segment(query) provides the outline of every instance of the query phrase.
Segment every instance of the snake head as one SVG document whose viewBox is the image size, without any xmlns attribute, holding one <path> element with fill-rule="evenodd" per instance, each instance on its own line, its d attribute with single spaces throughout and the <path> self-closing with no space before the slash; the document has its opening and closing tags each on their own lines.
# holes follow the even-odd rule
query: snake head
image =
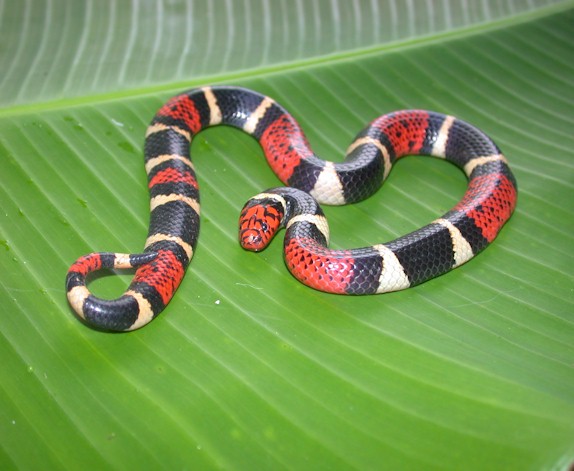
<svg viewBox="0 0 574 471">
<path fill-rule="evenodd" d="M 242 211 L 239 220 L 239 236 L 240 244 L 244 249 L 257 252 L 263 250 L 268 244 L 280 227 L 283 216 L 283 213 L 277 201 L 261 199 L 252 199 L 247 202 Z"/>
</svg>

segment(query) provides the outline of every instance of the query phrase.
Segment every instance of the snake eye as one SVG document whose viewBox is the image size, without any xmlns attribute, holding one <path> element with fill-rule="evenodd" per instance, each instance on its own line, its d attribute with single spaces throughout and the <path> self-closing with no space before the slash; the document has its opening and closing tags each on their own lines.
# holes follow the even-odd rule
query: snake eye
<svg viewBox="0 0 574 471">
<path fill-rule="evenodd" d="M 268 224 L 266 222 L 262 222 L 261 225 L 261 231 L 263 232 L 267 232 L 269 228 Z"/>
</svg>

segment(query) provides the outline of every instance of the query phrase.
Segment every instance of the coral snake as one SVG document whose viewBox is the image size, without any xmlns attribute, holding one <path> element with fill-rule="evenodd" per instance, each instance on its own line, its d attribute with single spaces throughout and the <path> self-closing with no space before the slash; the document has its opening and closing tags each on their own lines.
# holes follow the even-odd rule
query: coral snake
<svg viewBox="0 0 574 471">
<path fill-rule="evenodd" d="M 195 171 L 189 155 L 191 139 L 205 127 L 223 124 L 238 128 L 258 139 L 270 167 L 287 187 L 271 189 L 252 198 L 244 207 L 240 217 L 240 241 L 245 248 L 255 250 L 263 248 L 278 228 L 285 227 L 284 255 L 286 264 L 294 276 L 308 286 L 327 292 L 346 294 L 372 294 L 404 289 L 438 276 L 466 262 L 492 242 L 515 208 L 517 193 L 515 180 L 505 158 L 492 140 L 477 128 L 452 116 L 421 110 L 398 111 L 377 118 L 359 133 L 348 149 L 344 162 L 336 163 L 319 159 L 312 151 L 299 125 L 291 115 L 271 98 L 246 89 L 223 86 L 194 89 L 171 99 L 157 112 L 147 130 L 145 142 L 145 166 L 148 177 L 151 210 L 149 232 L 142 254 L 94 253 L 81 257 L 70 267 L 66 281 L 67 296 L 75 312 L 88 324 L 98 329 L 121 331 L 136 329 L 148 323 L 164 309 L 174 294 L 195 251 L 199 232 L 199 194 Z M 407 155 L 429 155 L 451 161 L 463 170 L 469 180 L 468 188 L 461 201 L 444 215 L 422 228 L 388 243 L 353 250 L 331 250 L 327 248 L 329 234 L 327 222 L 317 202 L 333 205 L 353 203 L 372 195 L 379 188 L 397 159 Z M 107 300 L 92 295 L 86 286 L 86 275 L 102 268 L 138 268 L 128 289 L 119 299 Z"/>
</svg>

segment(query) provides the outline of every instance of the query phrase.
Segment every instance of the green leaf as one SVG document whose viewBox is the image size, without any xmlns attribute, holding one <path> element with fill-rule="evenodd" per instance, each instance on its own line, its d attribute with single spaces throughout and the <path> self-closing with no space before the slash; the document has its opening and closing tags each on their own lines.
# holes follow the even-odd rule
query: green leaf
<svg viewBox="0 0 574 471">
<path fill-rule="evenodd" d="M 574 460 L 573 235 L 574 13 L 574 1 L 499 1 L 463 2 L 303 1 L 87 2 L 56 0 L 49 2 L 0 2 L 0 104 L 0 307 L 0 469 L 307 469 L 566 470 Z M 283 266 L 280 242 L 258 255 L 241 251 L 235 237 L 238 213 L 246 198 L 279 182 L 263 161 L 261 149 L 250 137 L 228 128 L 208 129 L 196 138 L 191 149 L 202 189 L 202 231 L 196 255 L 173 302 L 151 325 L 132 333 L 115 335 L 92 331 L 75 318 L 65 298 L 64 277 L 75 258 L 93 250 L 136 252 L 144 245 L 149 211 L 142 147 L 147 122 L 170 95 L 208 82 L 237 84 L 268 94 L 289 109 L 300 122 L 317 154 L 338 161 L 356 133 L 378 115 L 401 108 L 426 108 L 458 116 L 485 130 L 503 149 L 519 182 L 519 208 L 493 245 L 471 262 L 439 278 L 403 292 L 367 297 L 343 297 L 316 292 L 298 283 Z M 352 207 L 326 208 L 335 247 L 356 247 L 387 241 L 429 222 L 455 204 L 467 187 L 463 175 L 450 164 L 422 157 L 407 157 L 396 166 L 381 192 Z M 101 296 L 117 296 L 129 284 L 129 274 L 95 278 L 90 287 Z"/>
</svg>

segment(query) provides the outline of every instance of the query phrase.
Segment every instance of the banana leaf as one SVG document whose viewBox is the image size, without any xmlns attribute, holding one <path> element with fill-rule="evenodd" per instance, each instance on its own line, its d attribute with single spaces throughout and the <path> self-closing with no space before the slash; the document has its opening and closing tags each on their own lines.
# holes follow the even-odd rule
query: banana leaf
<svg viewBox="0 0 574 471">
<path fill-rule="evenodd" d="M 574 2 L 537 0 L 429 1 L 165 1 L 99 2 L 66 0 L 9 2 L 0 0 L 0 355 L 0 470 L 110 469 L 271 470 L 291 469 L 568 470 L 574 461 L 574 196 Z M 245 199 L 280 182 L 265 163 L 257 141 L 225 126 L 209 129 L 196 136 L 191 149 L 202 192 L 202 226 L 198 249 L 185 278 L 169 307 L 150 325 L 125 335 L 93 331 L 77 320 L 66 301 L 64 281 L 68 267 L 78 256 L 93 251 L 138 252 L 143 248 L 150 214 L 142 147 L 147 124 L 166 99 L 186 89 L 211 83 L 246 86 L 273 97 L 297 117 L 318 156 L 339 161 L 356 133 L 377 116 L 400 108 L 425 108 L 457 116 L 485 130 L 503 150 L 518 180 L 518 209 L 495 242 L 475 259 L 445 275 L 405 291 L 368 297 L 346 297 L 317 292 L 298 283 L 283 265 L 280 240 L 259 255 L 243 251 L 237 243 L 237 217 Z M 465 175 L 448 163 L 425 157 L 406 157 L 396 165 L 383 188 L 370 199 L 348 207 L 325 207 L 335 248 L 358 247 L 388 241 L 428 223 L 455 205 L 466 189 Z M 131 273 L 110 273 L 94 277 L 89 288 L 102 297 L 118 297 L 130 282 Z"/>
</svg>

